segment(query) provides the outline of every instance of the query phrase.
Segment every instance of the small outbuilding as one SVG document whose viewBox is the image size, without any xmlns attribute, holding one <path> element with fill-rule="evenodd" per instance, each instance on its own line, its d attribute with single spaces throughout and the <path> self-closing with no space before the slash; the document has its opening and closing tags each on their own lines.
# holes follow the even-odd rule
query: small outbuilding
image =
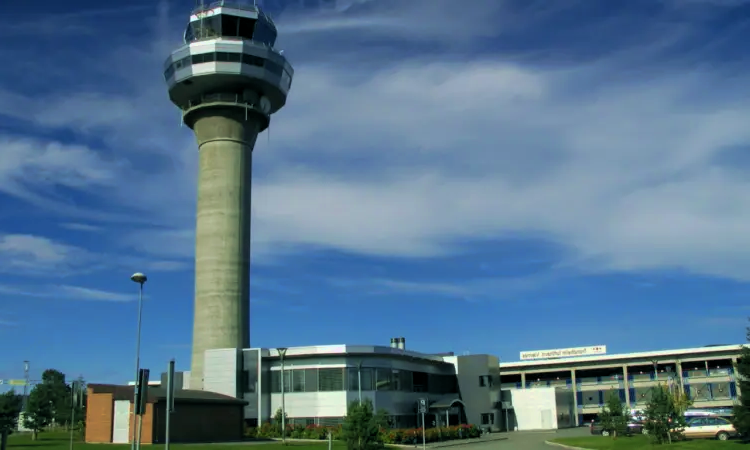
<svg viewBox="0 0 750 450">
<path fill-rule="evenodd" d="M 228 442 L 242 440 L 244 430 L 244 407 L 248 402 L 233 397 L 206 391 L 177 389 L 175 393 L 175 410 L 171 417 L 170 441 L 183 443 L 194 442 Z M 88 384 L 85 442 L 90 443 L 127 443 L 132 441 L 137 421 L 133 420 L 133 404 L 134 386 L 98 384 Z M 167 405 L 165 388 L 149 386 L 145 413 L 142 418 L 141 442 L 145 444 L 156 443 L 163 443 L 165 439 Z"/>
</svg>

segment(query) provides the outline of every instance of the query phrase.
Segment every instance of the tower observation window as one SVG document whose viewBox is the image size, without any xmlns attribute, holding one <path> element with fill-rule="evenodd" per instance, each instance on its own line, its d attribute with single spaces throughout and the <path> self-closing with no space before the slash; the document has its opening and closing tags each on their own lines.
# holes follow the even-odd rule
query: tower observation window
<svg viewBox="0 0 750 450">
<path fill-rule="evenodd" d="M 240 17 L 229 14 L 222 14 L 214 16 L 208 17 L 192 22 L 188 25 L 184 35 L 186 43 L 204 39 L 210 39 L 220 37 L 245 39 L 273 47 L 277 37 L 277 33 L 275 27 L 263 16 L 259 19 Z"/>
</svg>

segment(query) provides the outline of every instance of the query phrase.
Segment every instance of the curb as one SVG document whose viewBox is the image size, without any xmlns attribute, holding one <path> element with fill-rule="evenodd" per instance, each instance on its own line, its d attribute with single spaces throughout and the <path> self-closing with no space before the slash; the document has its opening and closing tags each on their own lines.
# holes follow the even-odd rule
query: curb
<svg viewBox="0 0 750 450">
<path fill-rule="evenodd" d="M 555 446 L 571 450 L 590 450 L 580 447 L 571 446 L 551 441 L 545 441 L 545 444 L 552 446 Z"/>
</svg>

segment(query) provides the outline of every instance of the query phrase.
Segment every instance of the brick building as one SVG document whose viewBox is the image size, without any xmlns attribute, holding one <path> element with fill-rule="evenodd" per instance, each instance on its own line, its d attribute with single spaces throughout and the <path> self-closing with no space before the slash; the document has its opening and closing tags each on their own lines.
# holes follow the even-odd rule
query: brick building
<svg viewBox="0 0 750 450">
<path fill-rule="evenodd" d="M 171 430 L 170 441 L 175 442 L 217 442 L 242 440 L 243 434 L 245 401 L 224 395 L 205 391 L 185 390 L 175 390 L 175 411 L 171 417 Z M 96 384 L 88 384 L 86 441 L 88 443 L 126 443 L 131 441 L 134 434 L 136 420 L 132 420 L 134 386 L 127 386 Z M 159 387 L 151 387 L 148 391 L 146 411 L 143 416 L 142 443 L 163 443 L 165 438 L 166 408 L 166 390 Z"/>
</svg>

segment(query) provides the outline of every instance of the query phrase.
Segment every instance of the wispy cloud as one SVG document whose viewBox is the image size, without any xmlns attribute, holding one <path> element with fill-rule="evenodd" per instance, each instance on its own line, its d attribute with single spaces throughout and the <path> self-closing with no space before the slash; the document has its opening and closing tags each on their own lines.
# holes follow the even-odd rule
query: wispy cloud
<svg viewBox="0 0 750 450">
<path fill-rule="evenodd" d="M 337 288 L 356 291 L 360 295 L 392 296 L 396 294 L 399 298 L 404 295 L 414 295 L 468 301 L 499 300 L 517 300 L 529 292 L 543 288 L 551 282 L 558 279 L 564 275 L 548 272 L 520 277 L 506 277 L 465 279 L 454 281 L 418 281 L 381 278 L 330 278 L 326 280 L 328 284 Z"/>
<path fill-rule="evenodd" d="M 101 227 L 89 224 L 81 223 L 63 223 L 59 225 L 62 228 L 74 231 L 93 232 L 101 231 Z"/>
<path fill-rule="evenodd" d="M 63 300 L 115 302 L 128 302 L 137 300 L 137 295 L 131 294 L 120 293 L 89 288 L 79 286 L 63 285 L 26 286 L 16 285 L 6 285 L 0 284 L 0 293 L 9 296 L 14 296 L 31 297 L 58 300 Z"/>
<path fill-rule="evenodd" d="M 18 325 L 18 323 L 14 321 L 8 320 L 1 318 L 0 319 L 0 327 L 13 327 Z"/>
<path fill-rule="evenodd" d="M 587 12 L 586 2 L 516 2 L 476 1 L 469 9 L 444 1 L 384 1 L 280 19 L 283 46 L 298 69 L 288 106 L 274 118 L 272 143 L 260 138 L 254 156 L 257 161 L 253 193 L 254 255 L 287 255 L 312 249 L 331 249 L 357 254 L 407 258 L 442 257 L 463 251 L 477 241 L 518 234 L 555 242 L 563 248 L 561 263 L 582 270 L 628 272 L 676 268 L 688 272 L 746 280 L 750 241 L 745 224 L 750 221 L 750 182 L 721 157 L 727 149 L 750 142 L 750 106 L 740 100 L 750 93 L 746 80 L 707 62 L 722 43 L 715 36 L 691 52 L 675 52 L 703 35 L 700 21 L 675 21 L 668 7 L 651 17 L 643 34 L 629 32 L 644 17 L 618 13 L 571 27 L 569 17 Z M 0 114 L 45 130 L 64 130 L 100 138 L 106 151 L 4 138 L 15 155 L 0 173 L 0 190 L 39 205 L 67 205 L 65 199 L 39 194 L 40 186 L 59 195 L 69 189 L 91 196 L 99 211 L 110 208 L 147 225 L 121 241 L 155 252 L 158 259 L 189 259 L 194 224 L 196 155 L 190 130 L 177 127 L 178 114 L 168 102 L 160 75 L 164 58 L 176 44 L 185 18 L 169 23 L 162 7 L 153 33 L 92 55 L 73 57 L 70 65 L 81 80 L 93 79 L 106 69 L 108 85 L 73 84 L 40 100 L 35 91 L 0 91 Z M 428 289 L 460 296 L 460 289 L 439 283 Z M 478 49 L 467 59 L 467 46 Z"/>
</svg>

